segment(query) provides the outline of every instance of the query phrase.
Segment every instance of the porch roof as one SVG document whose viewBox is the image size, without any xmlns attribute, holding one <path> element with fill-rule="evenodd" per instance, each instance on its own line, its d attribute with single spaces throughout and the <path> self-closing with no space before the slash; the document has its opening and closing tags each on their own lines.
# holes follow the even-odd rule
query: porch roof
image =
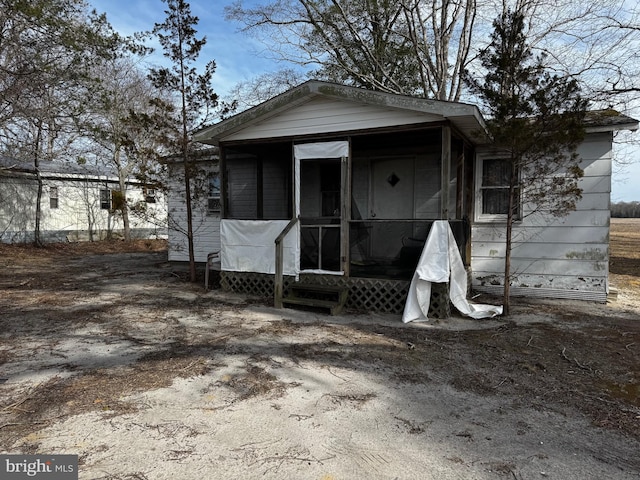
<svg viewBox="0 0 640 480">
<path fill-rule="evenodd" d="M 604 110 L 596 110 L 587 112 L 584 123 L 587 133 L 608 132 L 622 130 L 627 130 L 634 131 L 638 129 L 638 122 L 637 120 L 612 109 L 608 109 Z"/>
<path fill-rule="evenodd" d="M 336 102 L 349 102 L 381 109 L 387 111 L 389 116 L 402 112 L 413 115 L 413 119 L 406 123 L 415 125 L 420 118 L 423 123 L 434 123 L 448 121 L 473 143 L 483 143 L 487 141 L 485 122 L 478 108 L 469 104 L 426 99 L 369 90 L 314 80 L 310 80 L 288 91 L 223 121 L 203 129 L 195 135 L 195 140 L 207 144 L 216 145 L 255 125 L 264 123 L 275 117 L 297 108 L 313 100 L 320 99 Z M 354 126 L 342 126 L 336 123 L 331 129 L 313 133 L 333 133 L 354 132 Z M 264 133 L 251 139 L 267 139 L 271 137 Z M 402 126 L 397 123 L 389 123 L 389 126 Z M 384 119 L 380 122 L 384 124 Z"/>
<path fill-rule="evenodd" d="M 95 165 L 83 165 L 75 163 L 62 161 L 40 161 L 38 167 L 43 177 L 48 178 L 54 176 L 61 176 L 91 178 L 100 178 L 102 179 L 113 178 L 117 179 L 117 172 L 111 168 Z M 37 172 L 34 163 L 17 160 L 13 158 L 0 155 L 0 170 L 10 173 L 36 174 Z"/>
</svg>

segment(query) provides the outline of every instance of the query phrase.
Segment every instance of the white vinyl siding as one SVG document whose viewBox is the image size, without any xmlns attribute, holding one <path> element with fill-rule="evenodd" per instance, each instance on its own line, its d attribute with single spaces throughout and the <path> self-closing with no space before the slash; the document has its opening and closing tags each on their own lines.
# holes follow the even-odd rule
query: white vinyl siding
<svg viewBox="0 0 640 480">
<path fill-rule="evenodd" d="M 315 98 L 285 112 L 249 126 L 221 140 L 228 141 L 268 138 L 274 138 L 323 133 L 348 131 L 362 129 L 442 121 L 441 116 L 417 112 L 399 110 L 395 109 L 325 98 Z"/>
<path fill-rule="evenodd" d="M 187 237 L 185 233 L 187 228 L 187 220 L 184 182 L 181 163 L 176 165 L 170 165 L 168 206 L 169 204 L 169 227 L 168 232 L 169 244 L 168 261 L 189 262 L 189 257 Z M 194 251 L 195 262 L 205 262 L 209 253 L 220 250 L 220 212 L 209 212 L 208 205 L 208 194 L 195 196 L 192 200 L 192 208 Z M 207 176 L 209 172 L 217 171 L 217 164 L 201 162 L 197 165 L 202 171 L 202 175 Z"/>
<path fill-rule="evenodd" d="M 101 207 L 101 191 L 117 188 L 115 178 L 101 180 L 90 176 L 59 174 L 52 178 L 44 174 L 43 183 L 44 191 L 50 194 L 42 196 L 41 203 L 40 234 L 44 242 L 64 241 L 97 240 L 106 238 L 109 234 L 122 235 L 123 226 L 121 216 Z M 35 224 L 35 201 L 37 193 L 37 180 L 27 174 L 0 176 L 0 197 L 2 205 L 2 213 L 0 217 L 0 242 L 24 242 L 33 240 Z M 158 213 L 159 222 L 151 222 L 139 217 L 130 212 L 129 217 L 132 237 L 166 236 L 166 202 L 159 195 L 158 202 L 151 207 Z M 128 185 L 127 197 L 131 204 L 144 200 L 143 189 L 135 184 Z M 52 192 L 57 191 L 57 208 L 51 208 Z"/>
<path fill-rule="evenodd" d="M 578 183 L 583 190 L 583 198 L 578 202 L 576 210 L 565 217 L 555 218 L 538 214 L 526 216 L 526 199 L 523 199 L 524 219 L 514 225 L 512 256 L 512 291 L 514 295 L 549 296 L 605 301 L 608 288 L 607 281 L 608 273 L 610 204 L 611 150 L 611 133 L 589 134 L 578 150 L 585 175 Z M 499 294 L 503 284 L 505 241 L 504 223 L 475 223 L 472 228 L 472 282 L 474 288 Z"/>
</svg>

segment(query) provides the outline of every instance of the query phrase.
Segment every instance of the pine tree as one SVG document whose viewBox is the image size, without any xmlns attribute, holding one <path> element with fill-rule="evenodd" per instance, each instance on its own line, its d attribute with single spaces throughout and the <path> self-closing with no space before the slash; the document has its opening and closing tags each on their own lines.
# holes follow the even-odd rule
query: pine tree
<svg viewBox="0 0 640 480">
<path fill-rule="evenodd" d="M 507 181 L 508 188 L 502 201 L 506 222 L 506 243 L 504 277 L 504 312 L 508 315 L 510 308 L 511 256 L 514 221 L 536 212 L 549 216 L 562 217 L 573 211 L 582 193 L 577 182 L 583 175 L 576 149 L 584 137 L 583 121 L 586 113 L 587 101 L 582 98 L 576 79 L 550 74 L 544 66 L 544 57 L 533 56 L 524 33 L 525 19 L 522 13 L 508 10 L 494 21 L 490 45 L 479 54 L 486 73 L 481 83 L 466 75 L 471 88 L 483 103 L 489 118 L 487 125 L 495 147 L 504 155 L 504 168 L 500 173 Z"/>
<path fill-rule="evenodd" d="M 197 39 L 195 27 L 200 19 L 191 14 L 190 5 L 182 0 L 162 0 L 167 3 L 166 18 L 164 22 L 155 25 L 153 32 L 158 38 L 164 52 L 164 56 L 172 62 L 172 67 L 151 69 L 150 78 L 155 87 L 176 97 L 177 106 L 175 118 L 172 119 L 175 126 L 176 135 L 170 148 L 181 157 L 184 171 L 187 229 L 186 233 L 188 244 L 190 281 L 196 282 L 192 210 L 192 187 L 191 182 L 194 170 L 192 133 L 205 124 L 218 104 L 218 97 L 211 87 L 211 79 L 215 69 L 215 62 L 211 61 L 207 63 L 204 72 L 200 75 L 194 65 L 198 58 L 202 48 L 206 43 L 206 37 Z"/>
</svg>

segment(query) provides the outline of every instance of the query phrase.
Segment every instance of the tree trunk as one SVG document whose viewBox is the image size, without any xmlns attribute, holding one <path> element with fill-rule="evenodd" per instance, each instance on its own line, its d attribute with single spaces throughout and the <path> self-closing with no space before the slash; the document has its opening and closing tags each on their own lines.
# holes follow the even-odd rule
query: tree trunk
<svg viewBox="0 0 640 480">
<path fill-rule="evenodd" d="M 127 242 L 131 240 L 129 216 L 128 215 L 128 206 L 126 194 L 126 176 L 120 162 L 120 149 L 117 145 L 114 154 L 114 163 L 117 168 L 120 192 L 122 196 L 120 207 L 122 217 L 124 238 Z"/>
<path fill-rule="evenodd" d="M 180 61 L 180 70 L 181 91 L 182 109 L 181 113 L 182 123 L 182 149 L 184 172 L 187 224 L 187 235 L 189 259 L 189 277 L 191 282 L 195 283 L 197 278 L 195 262 L 193 230 L 192 207 L 191 189 L 190 178 L 192 173 L 189 161 L 189 141 L 186 90 L 186 68 L 184 64 L 185 56 L 181 54 Z M 179 48 L 182 53 L 183 50 L 183 40 L 181 36 L 179 40 Z"/>
<path fill-rule="evenodd" d="M 130 224 L 128 212 L 128 206 L 126 192 L 126 182 L 120 177 L 119 181 L 122 194 L 122 215 L 123 223 L 124 237 L 125 241 L 130 242 L 131 238 Z"/>
<path fill-rule="evenodd" d="M 41 201 L 43 190 L 43 183 L 39 166 L 40 164 L 40 160 L 39 156 L 42 131 L 42 121 L 39 121 L 37 127 L 34 154 L 34 166 L 36 174 L 37 186 L 37 191 L 35 209 L 34 243 L 36 247 L 40 247 L 43 245 L 40 234 L 41 214 L 42 216 Z"/>
<path fill-rule="evenodd" d="M 504 270 L 504 278 L 503 301 L 503 315 L 508 316 L 510 313 L 510 279 L 511 261 L 512 229 L 513 216 L 510 212 L 507 217 L 506 234 L 505 261 Z"/>
<path fill-rule="evenodd" d="M 510 291 L 511 269 L 511 261 L 512 239 L 513 223 L 516 204 L 516 186 L 518 181 L 517 168 L 515 163 L 512 159 L 511 166 L 511 172 L 508 199 L 508 204 L 506 228 L 505 260 L 504 271 L 503 309 L 503 315 L 508 316 L 510 313 Z"/>
<path fill-rule="evenodd" d="M 40 233 L 41 218 L 42 212 L 41 206 L 41 202 L 43 190 L 43 183 L 39 167 L 39 163 L 36 158 L 36 164 L 35 171 L 36 169 L 37 187 L 36 205 L 35 216 L 34 239 L 35 246 L 39 247 L 43 247 L 43 244 Z"/>
<path fill-rule="evenodd" d="M 193 229 L 192 208 L 190 178 L 191 172 L 189 166 L 186 148 L 185 150 L 183 159 L 184 163 L 185 183 L 186 213 L 187 217 L 187 235 L 189 259 L 189 274 L 191 282 L 196 282 L 197 277 L 196 272 L 194 249 Z"/>
</svg>

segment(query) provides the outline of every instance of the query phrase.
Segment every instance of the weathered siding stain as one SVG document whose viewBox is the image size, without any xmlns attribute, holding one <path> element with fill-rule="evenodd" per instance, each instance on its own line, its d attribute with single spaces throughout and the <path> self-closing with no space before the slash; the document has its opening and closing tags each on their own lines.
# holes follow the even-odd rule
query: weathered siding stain
<svg viewBox="0 0 640 480">
<path fill-rule="evenodd" d="M 567 252 L 566 257 L 570 259 L 593 260 L 602 261 L 606 262 L 608 259 L 608 251 L 602 250 L 599 248 L 592 248 L 579 251 L 573 251 Z"/>
</svg>

